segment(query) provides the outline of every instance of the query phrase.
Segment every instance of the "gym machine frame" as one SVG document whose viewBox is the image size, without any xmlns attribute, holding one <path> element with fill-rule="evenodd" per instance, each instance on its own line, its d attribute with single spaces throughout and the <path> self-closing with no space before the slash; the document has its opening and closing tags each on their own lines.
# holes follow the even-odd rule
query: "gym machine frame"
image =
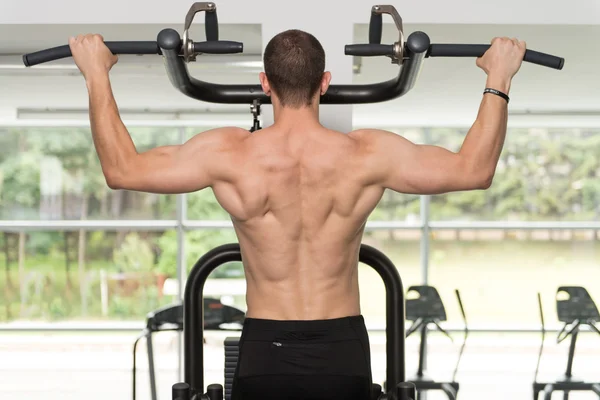
<svg viewBox="0 0 600 400">
<path fill-rule="evenodd" d="M 538 295 L 538 300 L 541 322 L 542 339 L 538 357 L 533 386 L 533 399 L 538 400 L 540 394 L 543 394 L 543 400 L 551 400 L 554 391 L 563 391 L 563 400 L 568 400 L 570 391 L 589 391 L 600 397 L 600 382 L 587 382 L 573 376 L 572 370 L 577 339 L 582 326 L 587 325 L 591 331 L 600 334 L 600 330 L 596 327 L 595 323 L 600 320 L 600 314 L 593 300 L 585 288 L 581 287 L 563 286 L 558 288 L 556 301 L 557 311 L 559 321 L 564 323 L 563 327 L 557 337 L 557 343 L 560 343 L 570 336 L 570 341 L 567 364 L 566 373 L 554 382 L 538 382 L 538 374 L 543 351 L 546 331 L 545 327 L 544 316 L 540 292 Z M 568 299 L 562 300 L 558 299 L 561 292 L 569 295 Z"/>
<path fill-rule="evenodd" d="M 254 111 L 257 104 L 270 104 L 271 100 L 258 84 L 216 84 L 197 79 L 189 75 L 187 63 L 196 61 L 198 54 L 234 54 L 243 52 L 243 42 L 219 40 L 219 30 L 216 4 L 211 2 L 199 2 L 193 4 L 186 16 L 182 38 L 175 29 L 164 29 L 159 33 L 156 41 L 110 41 L 104 42 L 113 54 L 158 55 L 163 56 L 168 77 L 173 86 L 182 93 L 197 100 L 214 103 L 254 105 Z M 369 44 L 352 44 L 345 47 L 345 55 L 365 57 L 384 56 L 390 58 L 392 63 L 400 67 L 396 78 L 378 83 L 359 85 L 352 84 L 332 85 L 321 98 L 321 104 L 359 104 L 383 102 L 397 98 L 407 93 L 414 87 L 424 59 L 431 57 L 481 57 L 491 45 L 467 44 L 431 44 L 429 36 L 425 32 L 415 31 L 405 41 L 402 18 L 393 5 L 377 5 L 372 7 L 369 28 Z M 28 67 L 72 56 L 68 45 L 64 45 L 23 55 L 23 64 Z M 564 59 L 559 57 L 531 50 L 526 50 L 524 61 L 559 70 L 563 69 Z M 399 40 L 392 44 L 381 44 L 383 25 L 382 19 L 384 14 L 391 15 L 399 34 Z M 205 24 L 206 42 L 194 42 L 190 37 L 190 29 L 196 13 L 205 12 Z"/>
<path fill-rule="evenodd" d="M 427 340 L 430 324 L 434 325 L 438 330 L 453 341 L 449 333 L 441 327 L 440 322 L 447 321 L 445 306 L 436 288 L 428 285 L 410 286 L 407 292 L 407 299 L 412 292 L 420 295 L 416 298 L 408 298 L 405 303 L 407 320 L 413 321 L 406 334 L 407 338 L 418 331 L 420 336 L 418 368 L 416 374 L 409 381 L 415 385 L 418 397 L 426 399 L 426 391 L 439 390 L 445 393 L 449 400 L 456 400 L 460 386 L 456 379 L 458 370 L 467 341 L 469 331 L 465 312 L 459 290 L 454 290 L 464 324 L 464 336 L 452 377 L 451 381 L 436 381 L 427 375 Z"/>
<path fill-rule="evenodd" d="M 243 52 L 243 43 L 219 40 L 219 30 L 216 4 L 212 2 L 195 2 L 186 15 L 183 36 L 173 29 L 164 29 L 159 33 L 156 41 L 132 41 L 104 42 L 113 54 L 162 55 L 170 82 L 180 92 L 190 97 L 204 102 L 251 105 L 251 111 L 254 118 L 252 131 L 260 129 L 260 104 L 270 104 L 271 100 L 258 84 L 234 85 L 209 83 L 190 76 L 186 63 L 195 62 L 197 56 L 203 54 L 235 54 Z M 414 32 L 405 39 L 402 18 L 393 5 L 374 5 L 371 10 L 368 44 L 352 44 L 345 47 L 345 55 L 364 57 L 384 56 L 390 58 L 392 63 L 399 66 L 399 72 L 396 78 L 378 83 L 361 85 L 331 85 L 326 93 L 320 99 L 321 104 L 360 104 L 384 102 L 403 96 L 414 87 L 424 59 L 431 57 L 481 57 L 491 45 L 465 44 L 431 44 L 428 34 L 418 31 Z M 387 383 L 398 383 L 398 400 L 414 399 L 414 385 L 404 383 L 404 334 L 390 336 L 390 332 L 404 332 L 404 302 L 400 278 L 391 262 L 381 253 L 376 269 L 385 275 L 388 298 L 387 352 L 388 360 Z M 186 390 L 182 385 L 191 385 L 191 392 L 203 389 L 202 375 L 193 372 L 203 368 L 202 346 L 192 346 L 199 337 L 190 337 L 190 333 L 198 330 L 185 328 L 184 333 L 186 345 L 186 369 L 186 383 L 174 385 L 172 398 L 182 400 L 189 399 L 190 387 Z M 23 64 L 28 67 L 72 56 L 69 46 L 64 45 L 23 55 Z M 527 49 L 523 61 L 559 70 L 565 65 L 563 58 Z M 189 31 L 196 13 L 205 12 L 206 42 L 194 42 L 190 37 Z M 383 14 L 391 15 L 399 34 L 399 40 L 392 44 L 381 44 L 383 27 Z M 220 257 L 228 261 L 241 261 L 238 247 L 232 246 L 219 249 L 225 252 Z M 209 262 L 196 282 L 201 293 L 205 278 L 204 272 L 216 268 L 216 264 L 205 257 L 200 261 Z M 379 253 L 375 250 L 363 246 L 361 253 L 365 258 Z M 185 303 L 184 318 L 190 318 L 189 304 Z M 388 283 L 399 285 L 395 293 L 387 287 Z M 207 255 L 214 257 L 216 253 L 212 252 Z M 397 385 L 387 385 L 393 388 Z M 202 398 L 208 397 L 197 394 Z"/>
<path fill-rule="evenodd" d="M 172 392 L 172 400 L 223 400 L 223 387 L 218 384 L 209 385 L 204 393 L 203 309 L 202 302 L 204 285 L 210 273 L 222 264 L 242 261 L 241 251 L 238 244 L 227 244 L 214 249 L 199 259 L 190 272 L 186 286 L 184 297 L 184 382 L 173 385 Z M 405 322 L 404 318 L 405 314 L 403 288 L 400 276 L 395 266 L 389 258 L 375 248 L 362 244 L 359 253 L 359 261 L 373 268 L 383 280 L 386 290 L 386 355 L 387 359 L 386 380 L 386 387 L 391 389 L 387 394 L 382 394 L 379 399 L 415 400 L 415 389 L 413 384 L 405 382 L 405 347 L 404 342 Z"/>
</svg>

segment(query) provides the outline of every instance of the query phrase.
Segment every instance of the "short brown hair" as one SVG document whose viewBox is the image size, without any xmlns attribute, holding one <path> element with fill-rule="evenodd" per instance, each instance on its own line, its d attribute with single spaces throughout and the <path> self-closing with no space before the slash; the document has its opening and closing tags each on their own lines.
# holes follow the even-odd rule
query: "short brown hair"
<svg viewBox="0 0 600 400">
<path fill-rule="evenodd" d="M 264 54 L 264 64 L 265 72 L 273 91 L 277 94 L 282 106 L 297 108 L 310 105 L 312 99 L 319 88 L 325 68 L 325 52 L 320 42 L 311 34 L 298 30 L 287 30 L 275 36 L 267 45 Z"/>
</svg>

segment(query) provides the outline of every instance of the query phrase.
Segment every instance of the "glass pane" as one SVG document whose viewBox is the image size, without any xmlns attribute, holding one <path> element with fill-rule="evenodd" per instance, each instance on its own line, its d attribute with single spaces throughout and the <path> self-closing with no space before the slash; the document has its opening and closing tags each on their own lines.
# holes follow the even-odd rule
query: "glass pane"
<svg viewBox="0 0 600 400">
<path fill-rule="evenodd" d="M 595 156 L 600 150 L 600 129 L 515 129 L 509 129 L 505 145 L 492 186 L 487 191 L 469 191 L 433 196 L 431 202 L 431 220 L 519 220 L 524 221 L 579 220 L 596 219 L 600 214 L 600 170 L 597 166 Z M 454 151 L 458 151 L 467 132 L 467 129 L 430 129 L 431 142 Z"/>
<path fill-rule="evenodd" d="M 221 206 L 218 202 L 211 187 L 200 191 L 187 194 L 187 218 L 190 220 L 216 220 L 220 221 L 225 220 L 230 220 L 230 216 Z"/>
<path fill-rule="evenodd" d="M 24 320 L 45 322 L 50 321 L 80 320 L 91 321 L 142 320 L 148 312 L 177 300 L 176 296 L 163 293 L 164 274 L 170 272 L 165 266 L 164 259 L 172 249 L 173 243 L 163 238 L 173 236 L 171 232 L 139 232 L 82 231 L 78 232 L 40 232 L 18 233 L 0 232 L 0 258 L 3 268 L 0 278 L 4 301 L 0 307 L 0 321 Z"/>
<path fill-rule="evenodd" d="M 461 319 L 454 293 L 455 288 L 460 290 L 469 323 L 480 324 L 529 326 L 538 329 L 540 321 L 537 293 L 541 293 L 546 323 L 555 327 L 558 323 L 556 313 L 556 292 L 559 286 L 585 286 L 595 301 L 600 301 L 600 281 L 598 231 L 505 231 L 473 230 L 447 231 L 432 232 L 430 260 L 430 283 L 437 287 L 446 305 L 450 320 L 460 323 Z"/>
<path fill-rule="evenodd" d="M 175 196 L 151 194 L 109 189 L 105 181 L 93 143 L 90 130 L 86 128 L 58 128 L 0 128 L 0 219 L 11 220 L 146 219 L 174 219 L 176 215 Z M 159 146 L 179 143 L 179 134 L 176 128 L 131 128 L 130 133 L 138 151 L 143 151 Z"/>
</svg>

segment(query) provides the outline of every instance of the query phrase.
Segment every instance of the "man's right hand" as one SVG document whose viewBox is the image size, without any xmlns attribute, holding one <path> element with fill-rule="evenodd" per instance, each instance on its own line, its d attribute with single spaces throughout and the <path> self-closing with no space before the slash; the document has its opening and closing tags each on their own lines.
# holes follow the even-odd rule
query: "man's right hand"
<svg viewBox="0 0 600 400">
<path fill-rule="evenodd" d="M 515 39 L 502 38 L 493 38 L 491 46 L 481 58 L 478 58 L 476 62 L 477 66 L 484 70 L 488 76 L 488 82 L 487 86 L 507 93 L 510 88 L 510 83 L 513 77 L 520 69 L 526 49 L 526 42 Z"/>
</svg>

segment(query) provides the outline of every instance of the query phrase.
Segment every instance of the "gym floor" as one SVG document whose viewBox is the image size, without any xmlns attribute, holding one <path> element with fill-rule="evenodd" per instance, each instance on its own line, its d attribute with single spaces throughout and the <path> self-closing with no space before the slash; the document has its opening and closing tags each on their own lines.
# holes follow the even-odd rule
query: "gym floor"
<svg viewBox="0 0 600 400">
<path fill-rule="evenodd" d="M 131 400 L 131 349 L 135 333 L 102 334 L 92 333 L 1 333 L 0 338 L 0 391 L 4 399 L 25 400 L 40 398 L 47 400 Z M 531 399 L 531 386 L 539 345 L 539 334 L 473 334 L 466 349 L 458 376 L 461 386 L 459 394 L 462 400 Z M 155 358 L 157 373 L 159 400 L 170 399 L 170 386 L 177 381 L 177 339 L 173 333 L 160 333 L 155 340 Z M 461 341 L 459 337 L 453 345 L 448 339 L 437 334 L 430 337 L 430 373 L 437 378 L 450 377 Z M 599 338 L 583 333 L 578 344 L 574 373 L 583 378 L 598 379 L 598 366 L 593 362 L 600 357 Z M 206 381 L 212 383 L 222 382 L 223 355 L 222 340 L 226 334 L 210 332 L 207 338 L 205 360 L 210 361 L 207 365 Z M 547 339 L 541 377 L 554 378 L 564 371 L 568 344 L 555 345 L 555 334 L 550 334 Z M 374 379 L 380 383 L 385 374 L 385 350 L 383 334 L 371 334 Z M 150 396 L 146 357 L 143 343 L 139 344 L 138 399 L 149 400 Z M 411 338 L 407 343 L 407 366 L 410 376 L 416 365 L 417 340 Z M 586 393 L 572 393 L 570 400 L 597 399 L 594 395 Z M 443 394 L 430 392 L 428 400 L 444 399 Z"/>
</svg>

